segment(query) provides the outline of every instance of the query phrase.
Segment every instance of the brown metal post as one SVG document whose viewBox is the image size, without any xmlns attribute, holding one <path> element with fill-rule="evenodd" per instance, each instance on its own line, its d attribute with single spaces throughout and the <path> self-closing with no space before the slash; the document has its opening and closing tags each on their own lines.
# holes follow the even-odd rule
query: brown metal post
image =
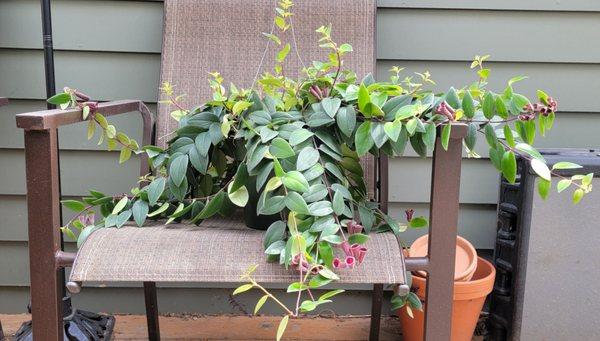
<svg viewBox="0 0 600 341">
<path fill-rule="evenodd" d="M 56 341 L 63 339 L 62 303 L 61 285 L 58 269 L 55 262 L 55 256 L 60 250 L 60 243 L 59 180 L 57 137 L 57 129 L 47 130 L 25 130 L 25 152 L 27 187 L 28 223 L 32 316 L 33 340 Z"/>
<path fill-rule="evenodd" d="M 430 208 L 429 253 L 428 275 L 426 295 L 427 299 L 425 314 L 425 333 L 424 337 L 426 341 L 442 341 L 451 339 L 451 325 L 453 302 L 453 291 L 457 230 L 459 207 L 459 198 L 462 152 L 462 139 L 466 133 L 466 126 L 461 124 L 453 125 L 447 151 L 443 149 L 440 138 L 437 139 L 433 157 L 432 178 Z"/>
<path fill-rule="evenodd" d="M 144 289 L 147 321 L 148 337 L 149 341 L 159 341 L 160 339 L 159 320 L 157 303 L 156 286 L 156 282 L 144 282 Z"/>
</svg>

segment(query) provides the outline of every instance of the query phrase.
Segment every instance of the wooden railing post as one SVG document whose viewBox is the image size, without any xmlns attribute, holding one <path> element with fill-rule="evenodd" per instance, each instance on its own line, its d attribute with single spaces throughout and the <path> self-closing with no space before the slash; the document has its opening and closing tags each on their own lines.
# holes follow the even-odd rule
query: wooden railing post
<svg viewBox="0 0 600 341">
<path fill-rule="evenodd" d="M 425 341 L 439 341 L 450 340 L 453 299 L 453 289 L 457 231 L 459 207 L 459 198 L 462 152 L 462 139 L 466 134 L 466 126 L 462 124 L 453 124 L 447 150 L 442 149 L 441 138 L 437 139 L 433 156 L 432 178 L 430 208 L 429 253 L 428 275 L 426 295 L 427 299 L 425 315 Z"/>
<path fill-rule="evenodd" d="M 60 249 L 59 174 L 58 164 L 57 129 L 47 130 L 25 130 L 25 152 L 27 187 L 28 225 L 31 301 L 33 340 L 56 341 L 63 339 L 62 303 L 61 286 L 58 268 L 54 257 Z"/>
</svg>

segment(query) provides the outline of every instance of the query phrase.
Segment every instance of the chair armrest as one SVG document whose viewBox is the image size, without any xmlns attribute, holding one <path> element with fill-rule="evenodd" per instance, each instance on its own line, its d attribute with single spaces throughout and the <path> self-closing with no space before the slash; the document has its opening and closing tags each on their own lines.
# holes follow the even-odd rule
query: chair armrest
<svg viewBox="0 0 600 341">
<path fill-rule="evenodd" d="M 82 109 L 76 108 L 63 110 L 59 109 L 49 110 L 18 114 L 16 116 L 17 127 L 29 131 L 44 131 L 57 129 L 58 127 L 86 121 L 82 117 Z M 142 146 L 151 144 L 154 125 L 154 120 L 150 111 L 144 103 L 138 100 L 122 100 L 99 103 L 96 111 L 107 117 L 136 111 L 141 114 L 143 121 L 143 127 Z M 141 155 L 140 175 L 148 174 L 149 169 L 146 155 Z"/>
<path fill-rule="evenodd" d="M 62 126 L 85 121 L 82 118 L 82 110 L 77 108 L 63 110 L 59 109 L 38 111 L 36 112 L 17 114 L 16 117 L 17 127 L 28 130 L 44 130 L 55 129 Z M 140 112 L 143 118 L 145 127 L 151 127 L 153 122 L 152 116 L 149 110 L 143 102 L 136 100 L 120 100 L 101 103 L 98 104 L 97 112 L 105 116 L 111 116 L 136 111 Z"/>
<path fill-rule="evenodd" d="M 2 97 L 0 97 L 0 106 L 3 106 L 8 104 L 8 98 Z"/>
</svg>

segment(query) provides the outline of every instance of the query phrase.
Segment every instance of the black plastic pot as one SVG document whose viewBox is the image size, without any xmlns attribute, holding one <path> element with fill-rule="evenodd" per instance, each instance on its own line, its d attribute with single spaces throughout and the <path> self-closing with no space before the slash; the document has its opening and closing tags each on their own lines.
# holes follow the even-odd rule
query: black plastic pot
<svg viewBox="0 0 600 341">
<path fill-rule="evenodd" d="M 256 190 L 256 177 L 250 177 L 246 186 L 248 190 L 249 194 L 249 199 L 244 209 L 244 223 L 250 228 L 260 230 L 265 230 L 274 222 L 280 220 L 279 214 L 271 215 L 261 215 L 257 214 L 257 209 L 259 197 L 259 194 Z"/>
</svg>

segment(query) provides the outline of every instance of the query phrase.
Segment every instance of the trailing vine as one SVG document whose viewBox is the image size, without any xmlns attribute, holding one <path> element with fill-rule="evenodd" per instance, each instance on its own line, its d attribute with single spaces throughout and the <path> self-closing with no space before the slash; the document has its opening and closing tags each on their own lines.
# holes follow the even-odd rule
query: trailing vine
<svg viewBox="0 0 600 341">
<path fill-rule="evenodd" d="M 276 337 L 281 338 L 290 317 L 317 309 L 343 290 L 330 291 L 316 298 L 311 291 L 339 279 L 336 269 L 358 267 L 369 252 L 365 246 L 369 233 L 391 231 L 397 235 L 409 228 L 422 228 L 428 225 L 426 217 L 416 217 L 408 210 L 404 222 L 383 212 L 376 202 L 370 201 L 359 159 L 367 154 L 401 156 L 408 144 L 420 157 L 426 157 L 435 145 L 437 130 L 441 129 L 441 146 L 447 148 L 453 122 L 469 126 L 464 145 L 469 156 L 478 157 L 474 150 L 479 135 L 486 137 L 491 162 L 509 182 L 516 182 L 516 156 L 526 158 L 539 176 L 538 191 L 544 199 L 550 192 L 552 174 L 560 176 L 556 170 L 581 167 L 573 163 L 561 162 L 549 168 L 541 154 L 533 146 L 537 131 L 542 135 L 552 128 L 558 103 L 541 90 L 535 102 L 514 91 L 513 85 L 526 77 L 514 77 L 499 94 L 486 88 L 490 70 L 483 65 L 489 56 L 477 56 L 470 68 L 477 69 L 478 80 L 460 89 L 451 88 L 444 93 L 435 93 L 427 88 L 435 84 L 428 71 L 401 79 L 402 68 L 393 67 L 389 81 L 377 82 L 370 74 L 359 80 L 354 72 L 344 68 L 344 56 L 352 52 L 352 46 L 334 42 L 330 25 L 316 29 L 320 46 L 328 51 L 328 60 L 314 62 L 303 69 L 303 76 L 296 80 L 285 76 L 284 63 L 292 47 L 273 32 L 263 34 L 278 48 L 273 71 L 264 73 L 257 81 L 258 89 L 241 89 L 232 84 L 227 91 L 220 73 L 213 72 L 209 81 L 214 96 L 204 104 L 191 109 L 183 106 L 170 83 L 162 84 L 163 103 L 172 107 L 171 117 L 178 121 L 178 128 L 169 136 L 168 147 L 142 146 L 107 122 L 88 96 L 70 88 L 47 100 L 64 108 L 79 107 L 88 123 L 88 139 L 93 138 L 97 126 L 101 129 L 101 144 L 104 139 L 109 149 L 120 149 L 120 162 L 126 162 L 134 153 L 147 153 L 152 170 L 131 193 L 115 196 L 93 191 L 81 200 L 64 200 L 63 204 L 78 214 L 60 229 L 80 244 L 98 228 L 119 228 L 132 219 L 141 227 L 149 219 L 166 219 L 166 224 L 182 220 L 197 224 L 216 215 L 229 216 L 238 207 L 246 207 L 254 190 L 258 193 L 256 214 L 281 216 L 265 231 L 264 246 L 267 259 L 298 273 L 298 280 L 288 286 L 287 291 L 298 295 L 295 307 L 290 309 L 251 277 L 256 267 L 250 268 L 241 278 L 247 282 L 234 291 L 234 295 L 253 289 L 263 292 L 253 312 L 258 312 L 267 300 L 273 300 L 285 313 Z M 573 201 L 577 202 L 590 191 L 593 174 L 583 174 L 560 179 L 558 193 L 574 186 Z M 277 8 L 274 24 L 282 33 L 292 28 L 292 1 L 282 0 Z M 409 294 L 392 298 L 393 309 L 405 306 L 421 309 L 420 301 Z"/>
</svg>

